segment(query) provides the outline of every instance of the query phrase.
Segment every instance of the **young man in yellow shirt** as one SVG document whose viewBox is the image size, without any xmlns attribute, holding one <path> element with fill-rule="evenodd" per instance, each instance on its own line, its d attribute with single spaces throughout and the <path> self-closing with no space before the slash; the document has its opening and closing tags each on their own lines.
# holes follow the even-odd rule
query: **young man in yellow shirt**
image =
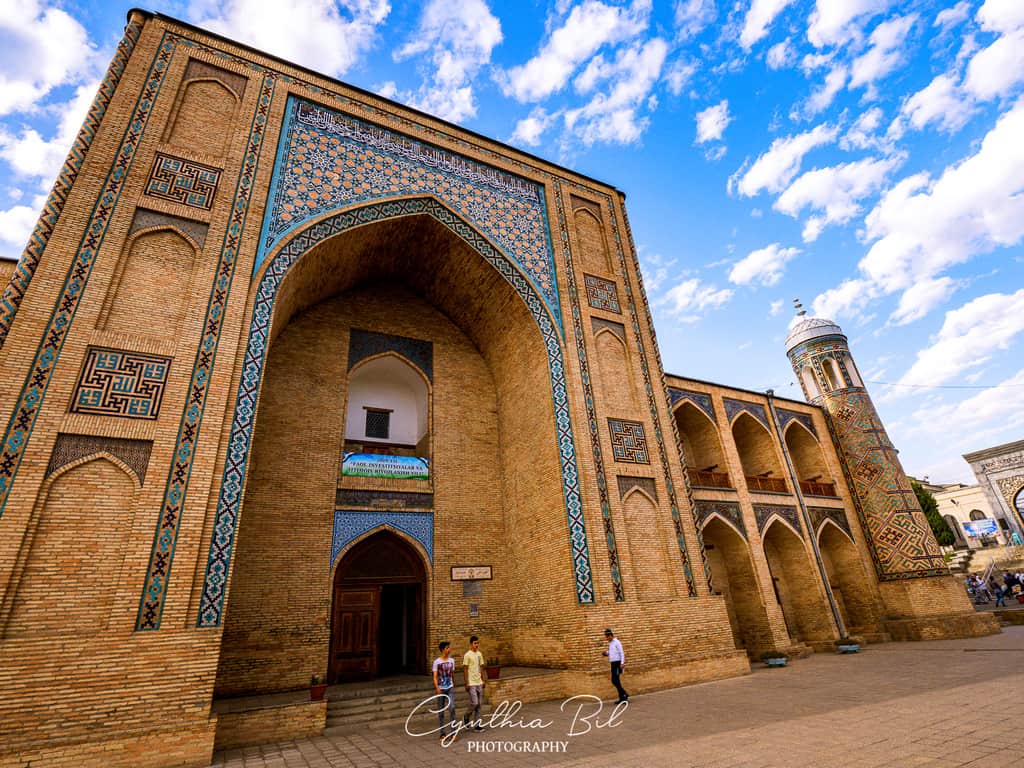
<svg viewBox="0 0 1024 768">
<path fill-rule="evenodd" d="M 484 661 L 483 656 L 479 649 L 479 638 L 475 635 L 470 638 L 469 650 L 465 653 L 462 663 L 466 689 L 469 696 L 469 708 L 463 719 L 465 725 L 474 724 L 473 731 L 480 732 L 484 730 L 481 725 L 481 709 L 483 688 L 486 684 L 483 671 Z"/>
</svg>

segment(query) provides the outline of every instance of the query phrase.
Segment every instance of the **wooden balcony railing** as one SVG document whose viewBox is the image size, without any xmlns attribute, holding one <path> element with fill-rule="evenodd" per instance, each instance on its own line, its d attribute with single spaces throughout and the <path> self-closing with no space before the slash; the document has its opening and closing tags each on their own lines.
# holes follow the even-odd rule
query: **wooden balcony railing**
<svg viewBox="0 0 1024 768">
<path fill-rule="evenodd" d="M 703 471 L 692 469 L 687 470 L 691 485 L 694 486 L 724 488 L 732 488 L 728 473 L 722 472 Z"/>
<path fill-rule="evenodd" d="M 802 493 L 809 495 L 833 497 L 837 497 L 834 484 L 830 483 L 807 481 L 799 481 L 800 489 Z"/>
<path fill-rule="evenodd" d="M 746 476 L 745 479 L 749 490 L 754 491 L 760 491 L 786 493 L 788 489 L 784 480 L 780 478 Z"/>
</svg>

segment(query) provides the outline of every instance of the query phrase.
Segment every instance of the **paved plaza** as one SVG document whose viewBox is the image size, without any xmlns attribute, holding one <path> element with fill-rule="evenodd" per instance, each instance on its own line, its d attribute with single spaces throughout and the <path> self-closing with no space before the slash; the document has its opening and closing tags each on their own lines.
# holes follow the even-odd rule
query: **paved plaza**
<svg viewBox="0 0 1024 768">
<path fill-rule="evenodd" d="M 1024 626 L 1012 626 L 999 635 L 979 639 L 874 645 L 855 655 L 816 655 L 776 671 L 757 666 L 749 676 L 632 697 L 617 726 L 597 728 L 569 738 L 575 705 L 560 712 L 560 701 L 528 705 L 513 719 L 551 723 L 545 728 L 496 727 L 480 735 L 465 734 L 445 749 L 433 735 L 411 738 L 402 725 L 218 753 L 213 765 L 224 768 L 301 768 L 403 766 L 615 766 L 729 768 L 911 768 L 916 766 L 990 768 L 1024 767 Z M 568 742 L 564 753 L 510 753 L 506 750 L 553 742 Z M 613 703 L 605 702 L 602 714 L 588 721 L 577 720 L 576 731 L 608 718 Z"/>
</svg>

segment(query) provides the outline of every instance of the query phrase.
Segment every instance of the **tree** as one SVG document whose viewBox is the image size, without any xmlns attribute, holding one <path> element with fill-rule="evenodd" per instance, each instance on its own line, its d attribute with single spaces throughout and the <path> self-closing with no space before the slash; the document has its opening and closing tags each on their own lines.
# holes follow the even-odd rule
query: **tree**
<svg viewBox="0 0 1024 768">
<path fill-rule="evenodd" d="M 910 481 L 921 507 L 925 514 L 938 543 L 943 546 L 953 546 L 956 540 L 954 535 L 946 521 L 939 512 L 937 502 L 932 493 L 915 480 Z"/>
</svg>

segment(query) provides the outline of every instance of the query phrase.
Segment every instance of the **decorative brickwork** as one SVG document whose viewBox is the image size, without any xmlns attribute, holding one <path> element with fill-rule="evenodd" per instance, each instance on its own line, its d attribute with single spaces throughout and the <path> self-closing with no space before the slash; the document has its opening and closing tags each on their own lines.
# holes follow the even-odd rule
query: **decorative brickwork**
<svg viewBox="0 0 1024 768">
<path fill-rule="evenodd" d="M 806 427 L 811 434 L 817 437 L 817 433 L 812 419 L 809 414 L 792 411 L 780 408 L 776 408 L 776 413 L 778 414 L 780 430 L 784 433 L 787 425 L 794 420 Z"/>
<path fill-rule="evenodd" d="M 422 371 L 429 381 L 433 381 L 433 348 L 431 342 L 356 329 L 352 329 L 350 333 L 349 356 L 349 371 L 364 359 L 388 352 L 395 352 L 411 362 Z"/>
<path fill-rule="evenodd" d="M 554 185 L 556 212 L 558 218 L 563 260 L 566 265 L 566 277 L 572 315 L 573 331 L 576 342 L 577 358 L 579 362 L 593 456 L 602 516 L 602 523 L 608 554 L 614 599 L 619 603 L 625 599 L 618 545 L 611 513 L 608 485 L 604 465 L 600 431 L 587 351 L 584 338 L 581 307 L 574 263 L 570 244 L 567 219 L 563 200 L 562 185 L 556 181 Z"/>
<path fill-rule="evenodd" d="M 133 18 L 128 24 L 82 126 L 61 169 L 14 274 L 0 296 L 0 348 L 2 348 L 14 317 L 26 292 L 75 181 L 141 32 L 142 24 Z M 0 515 L 3 509 L 7 493 L 0 489 Z M 152 102 L 153 93 L 148 100 L 144 117 L 148 119 L 148 109 Z M 134 154 L 134 143 L 129 150 L 128 159 Z M 143 115 L 137 108 L 136 117 Z M 138 133 L 133 141 L 138 141 Z"/>
<path fill-rule="evenodd" d="M 727 419 L 731 423 L 738 414 L 745 412 L 749 414 L 763 424 L 766 428 L 770 430 L 769 422 L 765 408 L 763 404 L 747 402 L 730 398 L 723 398 L 723 404 L 726 414 Z"/>
<path fill-rule="evenodd" d="M 200 249 L 204 247 L 208 228 L 208 224 L 163 213 L 140 208 L 135 213 L 129 232 L 129 237 L 140 231 L 152 228 L 167 227 L 178 230 L 183 234 L 194 240 Z"/>
<path fill-rule="evenodd" d="M 807 507 L 815 533 L 820 532 L 822 524 L 827 520 L 831 520 L 835 523 L 852 538 L 851 530 L 845 513 L 843 509 L 828 507 L 813 507 L 809 506 Z"/>
<path fill-rule="evenodd" d="M 331 556 L 329 567 L 333 567 L 343 549 L 350 543 L 366 533 L 378 528 L 392 528 L 407 534 L 420 543 L 424 548 L 432 564 L 433 560 L 433 513 L 359 511 L 337 510 L 334 516 Z"/>
<path fill-rule="evenodd" d="M 593 333 L 596 336 L 599 331 L 606 330 L 611 332 L 625 344 L 626 338 L 625 326 L 620 323 L 613 322 L 602 318 L 592 317 L 591 320 Z"/>
<path fill-rule="evenodd" d="M 154 630 L 159 628 L 179 529 L 193 464 L 219 341 L 224 322 L 224 314 L 231 288 L 261 152 L 275 81 L 270 77 L 264 77 L 252 121 L 232 206 L 230 219 L 220 253 L 220 260 L 208 302 L 203 325 L 203 336 L 198 347 L 161 510 L 156 529 L 143 593 L 136 622 L 136 630 Z"/>
<path fill-rule="evenodd" d="M 233 92 L 239 101 L 243 99 L 248 81 L 246 77 L 212 65 L 204 61 L 191 59 L 186 67 L 183 82 L 198 79 L 212 79 L 216 80 Z"/>
<path fill-rule="evenodd" d="M 266 217 L 257 272 L 273 246 L 318 215 L 362 203 L 417 194 L 433 195 L 494 242 L 510 260 L 520 268 L 539 293 L 560 327 L 560 311 L 544 198 L 539 184 L 348 116 L 292 97 L 287 107 L 270 196 L 270 209 Z"/>
<path fill-rule="evenodd" d="M 614 457 L 617 462 L 643 464 L 650 464 L 646 437 L 642 423 L 638 422 L 608 418 L 610 436 Z"/>
<path fill-rule="evenodd" d="M 623 476 L 617 476 L 617 482 L 620 499 L 624 497 L 635 488 L 642 490 L 656 502 L 658 498 L 656 483 L 653 478 L 645 477 Z"/>
<path fill-rule="evenodd" d="M 0 446 L 0 516 L 4 510 L 17 472 L 30 439 L 59 357 L 87 284 L 98 252 L 105 238 L 113 212 L 119 200 L 125 179 L 131 169 L 141 138 L 149 119 L 175 49 L 174 41 L 165 34 L 147 76 L 147 81 L 136 103 L 117 155 L 104 181 L 100 194 L 75 254 L 30 368 Z M 46 245 L 46 239 L 33 235 L 33 244 L 38 244 L 36 259 Z M 86 130 L 86 147 L 96 127 Z M 53 215 L 54 222 L 59 214 L 58 209 Z M 25 289 L 28 283 L 27 277 L 23 280 Z"/>
<path fill-rule="evenodd" d="M 157 152 L 145 190 L 147 195 L 207 211 L 211 210 L 222 170 L 191 161 Z"/>
<path fill-rule="evenodd" d="M 618 300 L 617 289 L 615 282 L 594 275 L 584 274 L 584 281 L 589 307 L 617 313 L 621 313 L 621 308 Z"/>
<path fill-rule="evenodd" d="M 367 507 L 389 509 L 434 509 L 434 497 L 432 493 L 399 492 L 383 491 L 338 489 L 336 496 L 336 506 L 348 508 Z"/>
<path fill-rule="evenodd" d="M 268 264 L 255 291 L 257 299 L 253 312 L 245 356 L 245 367 L 237 395 L 226 464 L 219 497 L 216 523 L 210 546 L 198 621 L 200 627 L 218 627 L 222 621 L 226 582 L 233 548 L 245 474 L 247 470 L 256 403 L 268 349 L 272 304 L 282 280 L 299 257 L 320 242 L 355 226 L 399 216 L 423 214 L 433 217 L 472 247 L 506 279 L 525 302 L 540 330 L 548 353 L 554 406 L 577 598 L 582 605 L 594 602 L 593 584 L 568 402 L 559 334 L 532 284 L 485 238 L 449 210 L 431 198 L 411 198 L 344 211 L 299 232 L 285 243 Z"/>
<path fill-rule="evenodd" d="M 683 390 L 671 387 L 668 387 L 670 405 L 674 408 L 679 403 L 683 401 L 687 401 L 691 402 L 699 408 L 711 419 L 712 423 L 716 422 L 713 401 L 709 394 Z"/>
<path fill-rule="evenodd" d="M 140 485 L 144 483 L 152 446 L 150 441 L 75 434 L 62 434 L 58 435 L 47 470 L 48 477 L 70 463 L 94 454 L 105 453 L 118 458 L 133 471 L 139 480 Z"/>
<path fill-rule="evenodd" d="M 763 532 L 765 527 L 772 518 L 777 516 L 789 524 L 798 535 L 802 535 L 798 515 L 797 508 L 793 506 L 783 505 L 762 505 L 754 504 L 753 509 L 758 526 L 759 531 Z"/>
<path fill-rule="evenodd" d="M 71 412 L 139 419 L 154 420 L 158 417 L 169 374 L 171 358 L 119 350 L 89 348 L 72 400 Z"/>
<path fill-rule="evenodd" d="M 739 504 L 735 502 L 729 502 L 702 500 L 695 500 L 695 509 L 701 528 L 714 516 L 718 516 L 729 523 L 746 539 L 747 534 Z"/>
</svg>

